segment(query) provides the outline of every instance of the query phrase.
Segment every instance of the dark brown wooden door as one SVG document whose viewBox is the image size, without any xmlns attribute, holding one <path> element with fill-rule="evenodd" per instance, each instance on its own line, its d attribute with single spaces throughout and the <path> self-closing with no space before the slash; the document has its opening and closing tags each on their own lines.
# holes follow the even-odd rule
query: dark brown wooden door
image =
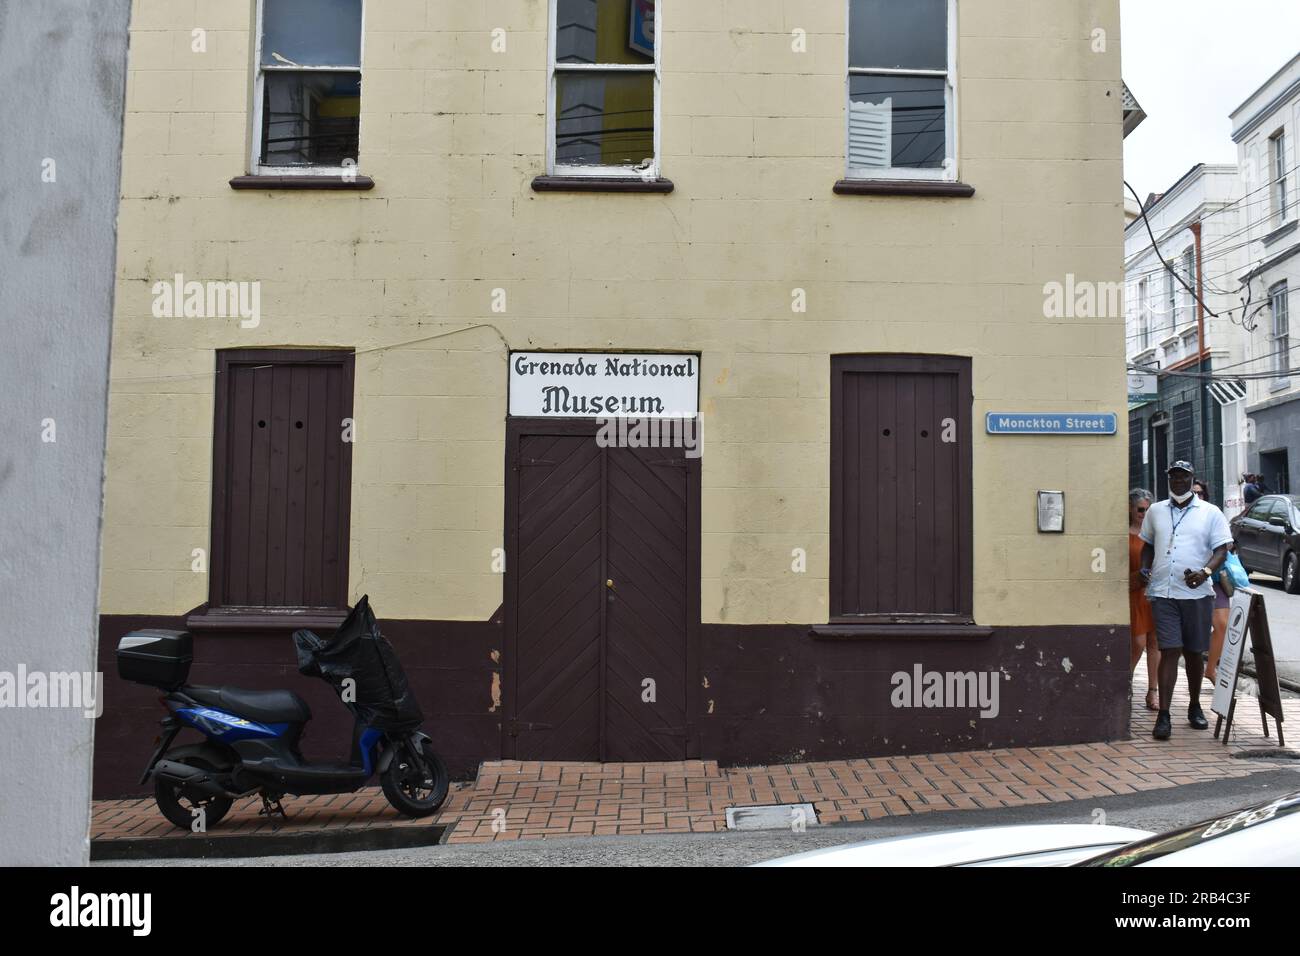
<svg viewBox="0 0 1300 956">
<path fill-rule="evenodd" d="M 524 759 L 638 761 L 685 759 L 693 747 L 688 719 L 694 631 L 698 620 L 698 462 L 688 460 L 681 449 L 602 449 L 580 423 L 571 423 L 569 434 L 512 433 L 511 475 L 507 492 L 507 566 L 506 755 Z"/>
<path fill-rule="evenodd" d="M 933 620 L 969 619 L 971 612 L 971 469 L 969 360 L 957 357 L 883 355 L 875 356 L 835 356 L 832 360 L 831 613 L 835 620 L 859 618 Z"/>
<path fill-rule="evenodd" d="M 517 645 L 513 657 L 515 719 L 530 730 L 519 735 L 519 759 L 601 760 L 602 613 L 603 529 L 601 476 L 603 465 L 601 451 L 590 436 L 523 436 L 518 447 L 518 539 L 514 554 L 507 553 L 507 570 L 517 576 Z"/>
<path fill-rule="evenodd" d="M 211 602 L 215 607 L 342 608 L 347 604 L 351 442 L 344 440 L 344 420 L 352 414 L 352 357 L 350 353 L 282 350 L 237 351 L 219 354 L 214 468 L 212 584 Z"/>
<path fill-rule="evenodd" d="M 606 677 L 605 698 L 606 760 L 683 760 L 687 718 L 686 686 L 688 593 L 688 464 L 681 449 L 606 449 Z"/>
</svg>

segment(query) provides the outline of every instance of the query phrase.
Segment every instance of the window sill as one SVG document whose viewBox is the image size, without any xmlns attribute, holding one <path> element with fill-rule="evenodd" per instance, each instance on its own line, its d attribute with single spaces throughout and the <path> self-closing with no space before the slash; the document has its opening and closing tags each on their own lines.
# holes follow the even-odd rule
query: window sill
<svg viewBox="0 0 1300 956">
<path fill-rule="evenodd" d="M 229 180 L 229 186 L 236 190 L 369 190 L 375 188 L 373 178 L 359 175 L 347 178 L 339 176 L 275 175 L 240 175 Z"/>
<path fill-rule="evenodd" d="M 915 196 L 957 198 L 968 198 L 974 195 L 975 191 L 974 187 L 966 183 L 929 180 L 841 179 L 835 183 L 833 190 L 836 195 L 866 195 Z"/>
<path fill-rule="evenodd" d="M 192 632 L 270 632 L 292 631 L 304 628 L 332 632 L 342 623 L 348 613 L 347 608 L 207 608 L 198 610 L 186 617 L 185 627 Z"/>
<path fill-rule="evenodd" d="M 626 193 L 670 193 L 675 189 L 672 180 L 657 178 L 648 180 L 637 177 L 561 176 L 544 176 L 536 176 L 532 181 L 533 190 L 539 192 L 603 192 Z"/>
<path fill-rule="evenodd" d="M 815 625 L 810 629 L 810 635 L 817 639 L 849 640 L 906 639 L 986 639 L 993 634 L 994 629 L 973 624 L 949 623 L 934 624 L 888 623 L 862 623 L 858 624 L 837 624 Z"/>
<path fill-rule="evenodd" d="M 1289 222 L 1281 226 L 1264 236 L 1262 240 L 1262 244 L 1267 247 L 1275 242 L 1279 239 L 1295 231 L 1300 224 L 1300 220 L 1293 219 Z"/>
</svg>

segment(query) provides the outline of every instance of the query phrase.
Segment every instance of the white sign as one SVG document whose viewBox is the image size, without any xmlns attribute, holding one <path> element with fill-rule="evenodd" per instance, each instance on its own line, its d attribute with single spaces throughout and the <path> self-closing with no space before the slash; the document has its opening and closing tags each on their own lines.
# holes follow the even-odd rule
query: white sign
<svg viewBox="0 0 1300 956">
<path fill-rule="evenodd" d="M 1159 395 L 1157 377 L 1154 373 L 1128 372 L 1127 379 L 1128 403 L 1133 404 L 1141 404 L 1158 400 Z"/>
<path fill-rule="evenodd" d="M 693 418 L 698 414 L 700 357 L 693 354 L 550 352 L 511 352 L 509 358 L 509 415 L 527 417 L 615 418 Z"/>
<path fill-rule="evenodd" d="M 1253 591 L 1238 587 L 1230 600 L 1230 615 L 1223 649 L 1216 671 L 1216 680 L 1211 710 L 1226 718 L 1234 695 L 1239 665 L 1242 657 Z"/>
</svg>

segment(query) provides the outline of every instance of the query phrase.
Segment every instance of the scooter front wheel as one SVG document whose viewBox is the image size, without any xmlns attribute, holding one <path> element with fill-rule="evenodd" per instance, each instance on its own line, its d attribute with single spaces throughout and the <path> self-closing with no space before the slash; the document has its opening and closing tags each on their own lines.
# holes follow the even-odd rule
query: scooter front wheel
<svg viewBox="0 0 1300 956">
<path fill-rule="evenodd" d="M 406 741 L 398 744 L 398 749 L 388 767 L 381 776 L 381 786 L 386 797 L 395 808 L 407 816 L 422 817 L 434 814 L 445 801 L 449 790 L 449 774 L 441 758 L 435 753 L 427 739 L 420 738 L 421 761 L 414 760 L 410 751 L 410 743 Z"/>
</svg>

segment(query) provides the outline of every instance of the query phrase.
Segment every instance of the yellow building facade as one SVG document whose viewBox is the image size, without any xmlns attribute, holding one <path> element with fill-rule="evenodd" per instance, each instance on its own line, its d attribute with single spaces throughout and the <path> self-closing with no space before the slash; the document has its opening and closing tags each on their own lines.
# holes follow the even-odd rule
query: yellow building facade
<svg viewBox="0 0 1300 956">
<path fill-rule="evenodd" d="M 142 620 L 188 626 L 196 633 L 196 676 L 278 687 L 292 671 L 292 627 L 328 628 L 340 608 L 367 593 L 419 689 L 435 742 L 462 773 L 484 758 L 772 760 L 1103 739 L 1127 730 L 1125 426 L 1077 434 L 992 434 L 988 413 L 1105 417 L 1123 409 L 1123 315 L 1051 306 L 1053 285 L 1122 281 L 1119 0 L 1058 4 L 1013 0 L 938 0 L 909 18 L 857 0 L 619 0 L 333 1 L 327 28 L 276 0 L 136 0 L 132 26 L 113 342 L 101 595 L 104 647 Z M 696 449 L 610 448 L 595 439 L 596 417 L 525 408 L 523 362 L 552 354 L 688 362 L 680 417 L 699 424 Z M 126 685 L 98 745 L 100 791 L 130 789 L 113 771 L 145 709 Z M 899 678 L 995 673 L 997 705 L 899 694 Z M 1063 492 L 1063 527 L 1039 530 L 1039 491 Z M 662 398 L 670 379 L 630 383 Z"/>
</svg>

